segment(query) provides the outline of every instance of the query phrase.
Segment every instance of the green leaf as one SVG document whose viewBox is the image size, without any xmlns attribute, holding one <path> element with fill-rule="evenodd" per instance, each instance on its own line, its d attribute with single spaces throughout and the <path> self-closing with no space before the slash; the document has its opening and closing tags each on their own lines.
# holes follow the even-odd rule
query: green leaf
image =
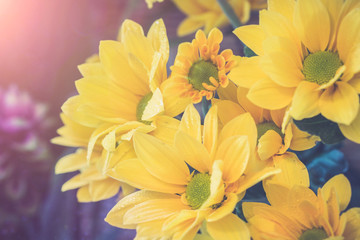
<svg viewBox="0 0 360 240">
<path fill-rule="evenodd" d="M 320 114 L 316 116 L 311 118 L 307 118 L 299 121 L 295 120 L 293 121 L 300 130 L 308 132 L 309 134 L 316 135 L 320 137 L 322 142 L 326 144 L 333 144 L 338 143 L 345 139 L 338 126 L 338 124 L 327 119 Z"/>
</svg>

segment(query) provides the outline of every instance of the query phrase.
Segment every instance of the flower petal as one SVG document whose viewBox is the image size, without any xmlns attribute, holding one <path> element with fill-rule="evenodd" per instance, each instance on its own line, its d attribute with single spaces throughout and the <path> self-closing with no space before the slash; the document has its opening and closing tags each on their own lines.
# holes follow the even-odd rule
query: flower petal
<svg viewBox="0 0 360 240">
<path fill-rule="evenodd" d="M 105 221 L 109 223 L 111 225 L 121 228 L 134 228 L 137 226 L 135 225 L 128 225 L 124 224 L 124 216 L 128 210 L 129 210 L 136 205 L 143 202 L 153 199 L 174 199 L 178 198 L 176 195 L 172 194 L 167 194 L 161 193 L 142 190 L 140 190 L 125 197 L 118 202 L 110 211 L 107 215 L 105 219 Z"/>
<path fill-rule="evenodd" d="M 229 100 L 216 100 L 218 101 L 214 101 L 214 103 L 218 108 L 218 114 L 222 124 L 224 124 L 224 125 L 236 117 L 243 113 L 245 113 L 245 111 L 240 105 L 233 102 Z"/>
<path fill-rule="evenodd" d="M 200 172 L 209 172 L 211 168 L 211 162 L 209 153 L 202 143 L 199 142 L 192 137 L 182 131 L 178 131 L 176 135 L 174 145 L 177 149 L 178 155 L 192 167 Z"/>
<path fill-rule="evenodd" d="M 230 183 L 234 182 L 239 179 L 245 170 L 250 157 L 250 147 L 247 136 L 233 136 L 222 141 L 216 153 L 215 159 L 219 159 L 223 160 L 224 164 L 223 171 L 223 177 L 224 181 Z"/>
<path fill-rule="evenodd" d="M 233 32 L 242 42 L 258 55 L 261 56 L 264 54 L 263 47 L 263 41 L 265 40 L 266 36 L 266 35 L 262 28 L 258 25 L 245 25 L 247 26 L 242 26 L 238 28 L 236 28 Z"/>
<path fill-rule="evenodd" d="M 337 82 L 335 86 L 329 88 L 324 91 L 319 100 L 319 106 L 321 114 L 325 117 L 334 122 L 349 125 L 355 118 L 358 112 L 359 108 L 359 97 L 355 89 L 346 83 L 342 82 Z"/>
<path fill-rule="evenodd" d="M 154 117 L 164 112 L 164 107 L 162 94 L 159 88 L 157 88 L 153 93 L 152 97 L 151 98 L 148 102 L 145 108 L 141 117 L 141 120 L 149 121 L 153 120 Z"/>
<path fill-rule="evenodd" d="M 207 221 L 210 222 L 218 221 L 227 215 L 233 212 L 239 199 L 236 194 L 232 193 L 228 194 L 227 193 L 226 200 L 222 202 L 220 207 L 218 208 L 212 213 L 207 217 Z"/>
<path fill-rule="evenodd" d="M 119 191 L 121 184 L 122 183 L 118 181 L 111 178 L 105 178 L 107 179 L 96 181 L 94 181 L 90 182 L 89 187 L 89 191 L 91 198 L 91 200 L 95 202 L 98 201 L 107 199 L 112 197 L 116 195 Z"/>
<path fill-rule="evenodd" d="M 254 104 L 267 109 L 273 110 L 283 108 L 290 104 L 295 90 L 295 88 L 291 88 L 283 87 L 277 84 L 270 80 L 266 79 L 267 80 L 262 80 L 255 83 L 248 93 L 248 97 Z"/>
<path fill-rule="evenodd" d="M 162 142 L 156 138 L 152 136 L 145 134 L 136 132 L 133 139 L 135 151 L 139 159 L 143 164 L 148 171 L 156 177 L 165 181 L 168 183 L 183 185 L 187 184 L 187 178 L 189 175 L 189 171 L 187 166 L 183 160 L 179 158 L 177 153 L 174 148 Z"/>
<path fill-rule="evenodd" d="M 344 215 L 345 215 L 347 220 L 345 229 L 343 235 L 344 237 L 345 235 L 346 239 L 359 239 L 360 235 L 360 208 L 351 208 L 351 209 L 345 212 Z"/>
<path fill-rule="evenodd" d="M 183 131 L 192 137 L 200 142 L 201 142 L 201 120 L 200 116 L 198 112 L 193 105 L 194 104 L 189 104 L 186 108 L 181 120 L 179 130 Z"/>
<path fill-rule="evenodd" d="M 303 131 L 300 130 L 295 124 L 291 123 L 292 127 L 291 126 L 292 130 L 293 138 L 291 139 L 290 148 L 291 149 L 295 151 L 302 151 L 310 149 L 315 146 L 317 142 L 321 141 L 319 137 L 314 135 L 308 134 L 307 132 Z"/>
<path fill-rule="evenodd" d="M 78 170 L 86 166 L 87 165 L 86 156 L 86 151 L 83 149 L 79 148 L 76 152 L 77 153 L 70 154 L 63 157 L 59 160 L 58 161 L 55 166 L 55 174 L 59 174 Z"/>
<path fill-rule="evenodd" d="M 360 144 L 360 111 L 358 111 L 358 113 L 356 117 L 353 122 L 349 125 L 339 124 L 339 127 L 343 135 L 350 140 Z"/>
<path fill-rule="evenodd" d="M 345 210 L 348 205 L 350 201 L 351 195 L 351 188 L 349 180 L 342 174 L 340 174 L 333 177 L 328 181 L 325 184 L 322 188 L 324 196 L 324 198 L 327 202 L 331 194 L 332 189 L 334 189 L 340 206 L 340 211 L 341 211 Z"/>
<path fill-rule="evenodd" d="M 265 134 L 261 136 L 258 142 L 258 149 L 257 151 L 261 160 L 266 160 L 275 155 L 280 149 L 282 145 L 282 141 L 283 141 L 281 136 L 273 130 L 268 130 Z"/>
<path fill-rule="evenodd" d="M 320 112 L 319 108 L 318 103 L 321 93 L 321 91 L 317 91 L 318 86 L 317 84 L 306 81 L 301 81 L 295 91 L 292 103 L 290 110 L 290 113 L 293 118 L 297 120 L 301 120 L 305 118 L 310 118 L 315 116 L 319 114 Z"/>
<path fill-rule="evenodd" d="M 256 56 L 248 58 L 244 57 L 240 59 L 238 65 L 232 69 L 231 70 L 228 76 L 235 83 L 239 86 L 247 88 L 251 88 L 253 84 L 259 80 L 266 78 L 266 74 L 264 73 L 260 67 L 260 57 Z"/>
<path fill-rule="evenodd" d="M 275 156 L 273 159 L 275 167 L 281 169 L 281 173 L 275 175 L 264 181 L 267 183 L 273 183 L 285 186 L 289 188 L 295 185 L 299 185 L 309 187 L 310 185 L 309 175 L 306 167 L 298 158 L 294 153 L 288 152 L 280 156 Z"/>
<path fill-rule="evenodd" d="M 330 38 L 330 18 L 327 10 L 323 4 L 320 0 L 300 0 L 296 2 L 294 14 L 294 24 L 300 37 L 305 45 L 311 52 L 324 51 L 328 45 Z"/>
<path fill-rule="evenodd" d="M 242 221 L 239 217 L 234 214 L 230 214 L 225 217 L 213 222 L 207 222 L 206 227 L 207 225 L 207 230 L 211 236 L 215 239 L 240 240 L 239 239 L 249 240 L 250 238 L 250 233 L 247 227 L 245 222 Z"/>
<path fill-rule="evenodd" d="M 218 133 L 219 132 L 218 127 L 219 123 L 218 122 L 218 107 L 216 106 L 212 106 L 206 115 L 204 120 L 203 137 L 203 143 L 211 157 L 214 154 L 217 147 Z"/>
</svg>

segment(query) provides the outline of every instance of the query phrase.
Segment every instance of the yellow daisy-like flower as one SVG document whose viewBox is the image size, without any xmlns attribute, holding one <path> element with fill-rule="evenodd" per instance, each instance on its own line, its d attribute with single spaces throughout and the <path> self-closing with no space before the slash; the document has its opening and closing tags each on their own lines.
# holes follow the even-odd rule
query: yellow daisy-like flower
<svg viewBox="0 0 360 240">
<path fill-rule="evenodd" d="M 291 122 L 288 124 L 284 123 L 285 109 L 275 110 L 268 110 L 258 107 L 248 100 L 246 96 L 248 92 L 247 88 L 237 87 L 233 84 L 229 84 L 227 88 L 217 92 L 221 100 L 214 99 L 212 102 L 218 106 L 219 117 L 223 124 L 225 124 L 232 119 L 246 112 L 249 112 L 254 120 L 257 128 L 257 152 L 259 157 L 262 161 L 269 160 L 271 163 L 274 157 L 278 158 L 296 156 L 288 152 L 287 152 L 289 148 L 296 151 L 303 151 L 312 148 L 320 139 L 316 136 L 312 136 L 309 134 L 300 130 Z"/>
<path fill-rule="evenodd" d="M 205 33 L 209 33 L 212 28 L 216 27 L 220 28 L 229 24 L 229 21 L 219 5 L 216 0 L 209 0 L 205 1 L 201 0 L 172 0 L 176 5 L 183 13 L 187 15 L 186 19 L 182 21 L 177 30 L 178 35 L 181 36 L 187 35 L 194 32 L 198 29 L 203 28 Z M 249 19 L 251 10 L 257 10 L 262 9 L 267 7 L 266 0 L 229 0 L 228 2 L 234 10 L 239 19 L 242 24 L 245 24 Z"/>
<path fill-rule="evenodd" d="M 358 34 L 360 26 L 360 2 L 356 0 L 335 1 L 309 0 L 269 0 L 268 9 L 260 12 L 260 24 L 241 27 L 233 32 L 259 56 L 243 62 L 231 75 L 231 79 L 241 86 L 249 88 L 248 98 L 257 105 L 269 109 L 279 109 L 290 105 L 290 115 L 297 120 L 313 117 L 320 114 L 331 121 L 337 123 L 343 135 L 353 141 L 360 143 L 360 113 L 359 108 L 360 80 L 359 76 L 360 72 L 360 35 Z M 253 73 L 252 79 L 249 73 Z"/>
<path fill-rule="evenodd" d="M 232 59 L 233 55 L 232 50 L 226 49 L 219 54 L 220 44 L 223 39 L 221 31 L 215 28 L 209 34 L 207 39 L 203 31 L 199 30 L 196 34 L 195 38 L 190 44 L 189 42 L 181 43 L 178 48 L 178 52 L 174 64 L 171 68 L 172 72 L 170 78 L 165 85 L 164 88 L 168 89 L 167 91 L 172 93 L 179 98 L 182 98 L 190 100 L 194 103 L 200 102 L 204 96 L 209 100 L 213 97 L 216 90 L 219 86 L 226 87 L 229 82 L 227 75 L 226 75 L 235 64 L 236 62 Z"/>
<path fill-rule="evenodd" d="M 265 189 L 269 201 L 272 206 L 262 203 L 243 203 L 244 214 L 248 222 L 252 236 L 254 240 L 322 240 L 326 239 L 331 240 L 354 240 L 360 238 L 360 208 L 353 208 L 341 214 L 346 208 L 350 200 L 351 194 L 351 190 L 350 183 L 344 175 L 337 175 L 328 181 L 323 187 L 318 189 L 317 196 L 312 190 L 305 186 L 297 185 L 290 188 L 275 184 L 269 184 Z"/>
<path fill-rule="evenodd" d="M 131 141 L 132 135 L 136 130 L 151 134 L 171 144 L 180 121 L 169 117 L 179 114 L 166 110 L 164 96 L 160 90 L 160 86 L 167 77 L 166 65 L 169 51 L 169 46 L 163 21 L 159 20 L 152 25 L 146 37 L 140 25 L 127 19 L 122 25 L 117 41 L 101 41 L 99 55 L 95 55 L 87 59 L 86 63 L 78 66 L 84 78 L 77 81 L 76 85 L 79 95 L 69 98 L 62 106 L 64 125 L 58 132 L 61 136 L 52 141 L 60 145 L 80 147 L 77 152 L 65 157 L 58 162 L 56 172 L 60 173 L 79 170 L 82 172 L 64 185 L 62 190 L 67 190 L 81 187 L 79 191 L 83 193 L 97 191 L 96 196 L 89 197 L 84 195 L 78 196 L 80 201 L 100 200 L 112 196 L 122 183 L 107 177 L 106 173 L 120 161 L 127 158 L 133 158 L 133 146 Z M 99 180 L 106 180 L 103 185 L 99 184 Z M 111 184 L 107 189 L 106 184 Z"/>
<path fill-rule="evenodd" d="M 206 230 L 214 239 L 251 239 L 244 222 L 232 213 L 238 201 L 243 197 L 246 190 L 258 182 L 267 177 L 279 172 L 280 170 L 270 167 L 258 172 L 250 172 L 247 168 L 249 162 L 253 160 L 254 146 L 256 138 L 253 134 L 256 126 L 248 125 L 250 117 L 247 113 L 232 120 L 219 133 L 216 107 L 211 108 L 206 116 L 202 132 L 200 116 L 191 104 L 186 110 L 180 124 L 180 131 L 175 135 L 174 146 L 168 145 L 149 135 L 138 133 L 134 134 L 134 143 L 137 159 L 125 160 L 115 168 L 110 176 L 116 179 L 127 182 L 141 190 L 122 199 L 108 214 L 105 220 L 115 226 L 123 228 L 137 228 L 137 238 L 148 239 L 193 239 L 204 222 Z"/>
<path fill-rule="evenodd" d="M 134 191 L 135 189 L 126 184 L 113 179 L 103 174 L 101 169 L 102 167 L 101 149 L 100 145 L 94 146 L 92 157 L 92 164 L 87 164 L 87 145 L 91 135 L 95 129 L 81 125 L 73 121 L 64 114 L 60 114 L 64 124 L 65 125 L 58 130 L 59 137 L 52 139 L 52 143 L 73 147 L 79 147 L 76 152 L 62 157 L 57 163 L 55 167 L 55 173 L 59 174 L 77 171 L 81 172 L 63 184 L 62 191 L 77 189 L 77 197 L 79 202 L 100 201 L 111 197 L 115 195 L 119 192 L 119 188 L 122 187 L 123 194 L 127 194 Z M 123 142 L 122 145 L 122 149 L 125 154 L 121 155 L 115 160 L 120 161 L 123 159 L 133 158 L 135 153 L 132 149 L 132 144 Z"/>
</svg>

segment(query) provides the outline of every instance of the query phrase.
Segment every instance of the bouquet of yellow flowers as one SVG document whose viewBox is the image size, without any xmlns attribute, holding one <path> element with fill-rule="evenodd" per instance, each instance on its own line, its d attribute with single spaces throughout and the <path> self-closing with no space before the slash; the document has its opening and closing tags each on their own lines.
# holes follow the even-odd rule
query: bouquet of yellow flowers
<svg viewBox="0 0 360 240">
<path fill-rule="evenodd" d="M 79 95 L 71 97 L 63 104 L 61 118 L 64 124 L 58 131 L 59 136 L 53 139 L 53 143 L 77 148 L 76 152 L 61 158 L 55 168 L 56 173 L 79 172 L 62 186 L 63 191 L 77 189 L 78 202 L 94 202 L 110 198 L 122 192 L 118 202 L 107 215 L 105 221 L 118 228 L 136 229 L 136 239 L 213 239 L 217 240 L 238 239 L 355 240 L 360 238 L 360 208 L 346 209 L 351 199 L 351 185 L 343 174 L 336 175 L 314 191 L 310 189 L 310 179 L 307 167 L 298 157 L 300 152 L 313 148 L 319 142 L 334 144 L 346 139 L 360 144 L 360 0 L 268 0 L 267 6 L 264 1 L 179 1 L 173 1 L 187 16 L 178 29 L 178 35 L 186 35 L 200 28 L 192 41 L 179 44 L 174 63 L 169 63 L 169 43 L 164 22 L 160 19 L 154 22 L 146 35 L 140 25 L 130 20 L 123 21 L 116 41 L 101 41 L 98 52 L 78 67 L 83 77 L 75 83 Z M 239 39 L 239 45 L 244 44 L 244 56 L 236 56 L 231 49 L 222 46 L 223 34 L 218 28 L 230 23 L 235 27 L 234 33 Z M 267 198 L 260 201 L 250 200 L 246 195 L 259 182 Z M 266 8 L 259 12 L 259 24 L 238 26 L 248 21 L 251 10 Z M 150 7 L 157 1 L 146 0 Z M 172 65 L 168 73 L 167 64 Z"/>
</svg>

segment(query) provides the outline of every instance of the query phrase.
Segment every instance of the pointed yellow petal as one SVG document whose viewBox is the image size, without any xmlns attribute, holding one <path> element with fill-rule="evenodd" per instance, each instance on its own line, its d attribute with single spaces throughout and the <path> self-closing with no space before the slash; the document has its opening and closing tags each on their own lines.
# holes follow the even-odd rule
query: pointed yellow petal
<svg viewBox="0 0 360 240">
<path fill-rule="evenodd" d="M 258 25 L 247 25 L 235 29 L 233 32 L 242 42 L 258 55 L 261 56 L 263 55 L 263 41 L 265 40 L 266 36 L 266 35 L 262 28 Z"/>
<path fill-rule="evenodd" d="M 277 174 L 281 172 L 281 170 L 277 168 L 269 167 L 267 167 L 255 173 L 250 174 L 246 175 L 244 179 L 240 182 L 239 188 L 237 190 L 237 194 L 241 193 L 245 191 L 249 188 L 260 182 L 265 179 L 275 174 Z"/>
<path fill-rule="evenodd" d="M 81 178 L 81 174 L 77 174 L 77 175 L 73 177 L 62 185 L 61 191 L 63 192 L 66 191 L 78 188 L 88 184 L 88 180 L 85 180 Z"/>
<path fill-rule="evenodd" d="M 283 141 L 281 136 L 273 130 L 268 130 L 265 134 L 261 136 L 258 142 L 258 149 L 257 151 L 261 160 L 266 160 L 268 159 L 277 153 L 280 149 L 282 145 L 282 141 Z"/>
<path fill-rule="evenodd" d="M 143 120 L 147 121 L 151 121 L 155 116 L 164 112 L 164 107 L 163 100 L 161 92 L 159 88 L 157 88 L 153 93 L 153 95 L 149 101 L 148 102 L 143 112 L 142 119 Z"/>
<path fill-rule="evenodd" d="M 215 151 L 217 146 L 218 134 L 218 107 L 216 106 L 212 106 L 206 115 L 204 120 L 203 137 L 203 143 L 207 150 L 211 157 L 213 155 Z"/>
<path fill-rule="evenodd" d="M 346 238 L 347 239 L 359 239 L 360 237 L 360 208 L 351 208 L 351 209 L 344 213 L 344 216 L 345 214 L 347 220 L 345 230 L 343 234 Z"/>
<path fill-rule="evenodd" d="M 333 187 L 336 192 L 340 207 L 340 211 L 341 211 L 345 210 L 348 205 L 350 201 L 351 195 L 351 188 L 349 180 L 342 174 L 340 174 L 335 176 L 328 181 L 326 183 L 323 187 L 322 189 L 324 194 L 324 198 L 325 200 L 329 199 L 332 189 Z"/>
<path fill-rule="evenodd" d="M 184 111 L 187 106 L 191 103 L 192 103 L 192 99 L 189 97 L 183 98 L 185 97 L 180 97 L 181 93 L 178 89 L 183 89 L 183 85 L 182 84 L 178 84 L 171 80 L 171 78 L 162 83 L 161 86 L 161 91 L 163 95 L 164 106 L 165 110 L 165 114 L 173 117 L 178 115 Z"/>
<path fill-rule="evenodd" d="M 226 195 L 226 200 L 222 202 L 220 207 L 218 208 L 212 213 L 207 217 L 207 221 L 210 222 L 218 221 L 219 220 L 223 218 L 227 215 L 233 212 L 239 199 L 236 194 L 232 193 Z"/>
<path fill-rule="evenodd" d="M 216 153 L 215 159 L 220 159 L 224 161 L 223 177 L 224 181 L 230 183 L 234 182 L 239 179 L 245 170 L 250 157 L 250 148 L 247 136 L 233 136 L 222 141 Z"/>
<path fill-rule="evenodd" d="M 350 140 L 360 144 L 360 111 L 358 111 L 357 115 L 353 122 L 349 125 L 339 124 L 339 127 L 343 135 Z"/>
<path fill-rule="evenodd" d="M 283 87 L 277 84 L 270 80 L 266 79 L 267 80 L 262 80 L 253 85 L 249 92 L 247 97 L 255 104 L 261 107 L 272 110 L 283 108 L 290 104 L 295 90 L 295 88 L 289 88 Z"/>
<path fill-rule="evenodd" d="M 303 151 L 309 149 L 310 149 L 315 146 L 317 142 L 321 141 L 319 137 L 314 135 L 308 134 L 307 132 L 299 130 L 298 128 L 295 124 L 291 123 L 292 125 L 292 130 L 293 138 L 291 139 L 290 148 L 291 149 L 297 151 Z"/>
<path fill-rule="evenodd" d="M 197 19 L 190 16 L 183 20 L 179 25 L 177 29 L 177 34 L 180 38 L 181 37 L 185 36 L 194 32 L 198 29 L 202 28 L 204 26 L 204 22 L 200 21 Z"/>
<path fill-rule="evenodd" d="M 358 112 L 359 108 L 359 97 L 355 89 L 346 83 L 338 81 L 336 85 L 325 90 L 321 96 L 319 100 L 319 106 L 321 114 L 325 117 L 334 122 L 349 125 L 355 118 Z"/>
<path fill-rule="evenodd" d="M 199 142 L 192 137 L 185 133 L 180 131 L 176 134 L 174 146 L 178 149 L 177 154 L 193 168 L 201 172 L 209 172 L 211 168 L 212 163 L 211 162 L 209 153 L 205 147 Z"/>
<path fill-rule="evenodd" d="M 298 0 L 295 6 L 294 17 L 294 24 L 300 37 L 305 45 L 310 51 L 310 52 L 323 51 L 325 50 L 329 42 L 330 38 L 330 18 L 328 13 L 325 7 L 320 0 Z"/>
<path fill-rule="evenodd" d="M 304 77 L 300 69 L 297 65 L 294 59 L 290 58 L 290 55 L 285 52 L 279 52 L 272 52 L 264 56 L 261 60 L 261 66 L 263 70 L 271 79 L 274 82 L 280 86 L 285 87 L 294 87 L 298 86 L 300 82 Z"/>
<path fill-rule="evenodd" d="M 288 18 L 289 22 L 293 20 L 293 14 L 294 10 L 295 2 L 291 0 L 269 0 L 268 3 L 268 7 L 269 11 L 273 11 L 279 13 Z"/>
<path fill-rule="evenodd" d="M 243 109 L 245 109 L 246 112 L 249 112 L 254 119 L 256 123 L 263 121 L 263 115 L 264 109 L 261 108 L 255 105 L 247 98 L 248 91 L 249 90 L 241 87 L 238 87 L 237 92 L 237 98 L 238 102 Z"/>
<path fill-rule="evenodd" d="M 301 81 L 295 91 L 292 103 L 290 110 L 290 113 L 293 118 L 297 120 L 301 120 L 304 118 L 310 118 L 315 116 L 319 114 L 320 112 L 319 108 L 318 103 L 321 93 L 322 92 L 315 89 L 319 88 L 317 84 L 306 81 Z"/>
<path fill-rule="evenodd" d="M 230 240 L 245 239 L 249 240 L 250 238 L 250 233 L 247 227 L 245 222 L 242 221 L 239 217 L 234 214 L 230 214 L 225 217 L 220 219 L 220 220 L 212 222 L 207 222 L 206 226 L 209 233 L 214 239 L 225 239 Z"/>
<path fill-rule="evenodd" d="M 115 179 L 120 181 L 125 182 L 137 188 L 160 192 L 169 193 L 181 193 L 185 192 L 185 185 L 179 185 L 167 183 L 166 179 L 160 179 L 152 175 L 143 165 L 140 160 L 136 159 L 128 159 L 120 162 L 114 168 L 107 172 L 107 175 Z"/>
<path fill-rule="evenodd" d="M 170 199 L 177 198 L 177 196 L 173 194 L 167 194 L 156 192 L 155 192 L 140 190 L 125 197 L 118 202 L 110 211 L 107 215 L 105 219 L 105 221 L 109 223 L 111 225 L 121 228 L 134 228 L 137 226 L 133 225 L 125 225 L 124 222 L 124 216 L 128 210 L 129 210 L 136 205 L 151 199 Z"/>
<path fill-rule="evenodd" d="M 133 224 L 137 224 L 150 221 L 155 220 L 166 218 L 184 209 L 188 209 L 189 207 L 183 204 L 179 196 L 178 198 L 162 199 L 151 199 L 143 202 L 136 205 L 125 213 L 124 218 L 124 224 L 130 225 Z"/>
<path fill-rule="evenodd" d="M 147 36 L 150 40 L 155 50 L 161 53 L 162 59 L 162 60 L 165 64 L 166 65 L 168 59 L 169 53 L 169 44 L 167 36 L 166 29 L 165 25 L 162 19 L 158 19 L 153 23 L 148 32 Z M 166 67 L 165 68 L 165 74 L 166 72 Z"/>
<path fill-rule="evenodd" d="M 121 182 L 118 181 L 111 178 L 105 178 L 107 179 L 96 181 L 94 181 L 90 182 L 89 187 L 89 191 L 91 198 L 91 200 L 95 202 L 98 201 L 110 198 L 117 194 L 119 191 L 119 187 L 120 189 Z"/>
<path fill-rule="evenodd" d="M 309 176 L 306 166 L 297 158 L 296 154 L 288 152 L 280 156 L 275 156 L 273 159 L 275 167 L 281 169 L 281 173 L 275 175 L 264 181 L 267 183 L 272 183 L 281 185 L 286 186 L 290 188 L 295 185 L 299 185 L 307 187 L 310 185 Z"/>
<path fill-rule="evenodd" d="M 174 140 L 175 135 L 179 127 L 180 121 L 174 118 L 164 115 L 162 116 L 158 116 L 153 122 L 153 123 L 156 127 L 156 129 L 152 131 L 151 132 L 150 134 L 163 141 L 168 144 L 172 145 Z"/>
<path fill-rule="evenodd" d="M 145 134 L 139 133 L 135 133 L 133 138 L 135 151 L 139 159 L 143 164 L 148 171 L 156 177 L 168 183 L 176 184 L 180 185 L 187 184 L 187 178 L 190 174 L 187 166 L 183 160 L 179 158 L 177 153 L 174 148 L 164 143 L 152 136 Z"/>
<path fill-rule="evenodd" d="M 248 220 L 256 215 L 255 211 L 253 211 L 257 208 L 263 208 L 270 207 L 270 206 L 264 203 L 258 202 L 243 202 L 242 204 L 242 208 L 245 218 Z"/>
<path fill-rule="evenodd" d="M 255 123 L 253 119 L 249 113 L 244 113 L 227 123 L 223 128 L 220 134 L 220 143 L 226 139 L 230 137 L 240 135 L 249 137 L 248 138 L 248 139 L 250 146 L 250 153 L 253 154 L 255 150 L 257 142 L 257 129 Z"/>
<path fill-rule="evenodd" d="M 358 30 L 360 27 L 360 9 L 354 9 L 354 10 L 347 14 L 342 21 L 340 25 L 338 34 L 337 35 L 337 46 L 340 58 L 345 62 L 348 58 L 349 54 L 354 50 L 355 44 L 358 44 L 360 40 L 360 35 L 358 34 Z"/>
<path fill-rule="evenodd" d="M 248 58 L 244 57 L 240 59 L 237 66 L 232 69 L 231 70 L 228 76 L 235 83 L 239 86 L 246 88 L 251 88 L 255 82 L 256 82 L 265 78 L 266 78 L 266 74 L 264 73 L 260 67 L 260 57 L 256 56 Z"/>
<path fill-rule="evenodd" d="M 56 163 L 55 169 L 55 173 L 58 174 L 75 171 L 80 169 L 86 166 L 86 151 L 83 149 L 79 148 L 76 152 L 77 153 L 70 154 L 63 157 Z"/>
<path fill-rule="evenodd" d="M 222 124 L 224 124 L 224 125 L 233 119 L 241 114 L 245 113 L 245 111 L 240 105 L 233 102 L 229 100 L 220 100 L 218 101 L 214 101 L 214 103 L 218 108 L 218 114 Z"/>
<path fill-rule="evenodd" d="M 92 200 L 89 190 L 89 185 L 85 185 L 87 186 L 84 186 L 78 189 L 76 196 L 77 196 L 77 200 L 80 202 L 92 202 Z"/>
<path fill-rule="evenodd" d="M 183 131 L 194 138 L 200 142 L 201 142 L 201 120 L 200 116 L 198 112 L 192 104 L 189 104 L 186 108 L 181 120 L 180 126 L 179 130 Z"/>
</svg>

